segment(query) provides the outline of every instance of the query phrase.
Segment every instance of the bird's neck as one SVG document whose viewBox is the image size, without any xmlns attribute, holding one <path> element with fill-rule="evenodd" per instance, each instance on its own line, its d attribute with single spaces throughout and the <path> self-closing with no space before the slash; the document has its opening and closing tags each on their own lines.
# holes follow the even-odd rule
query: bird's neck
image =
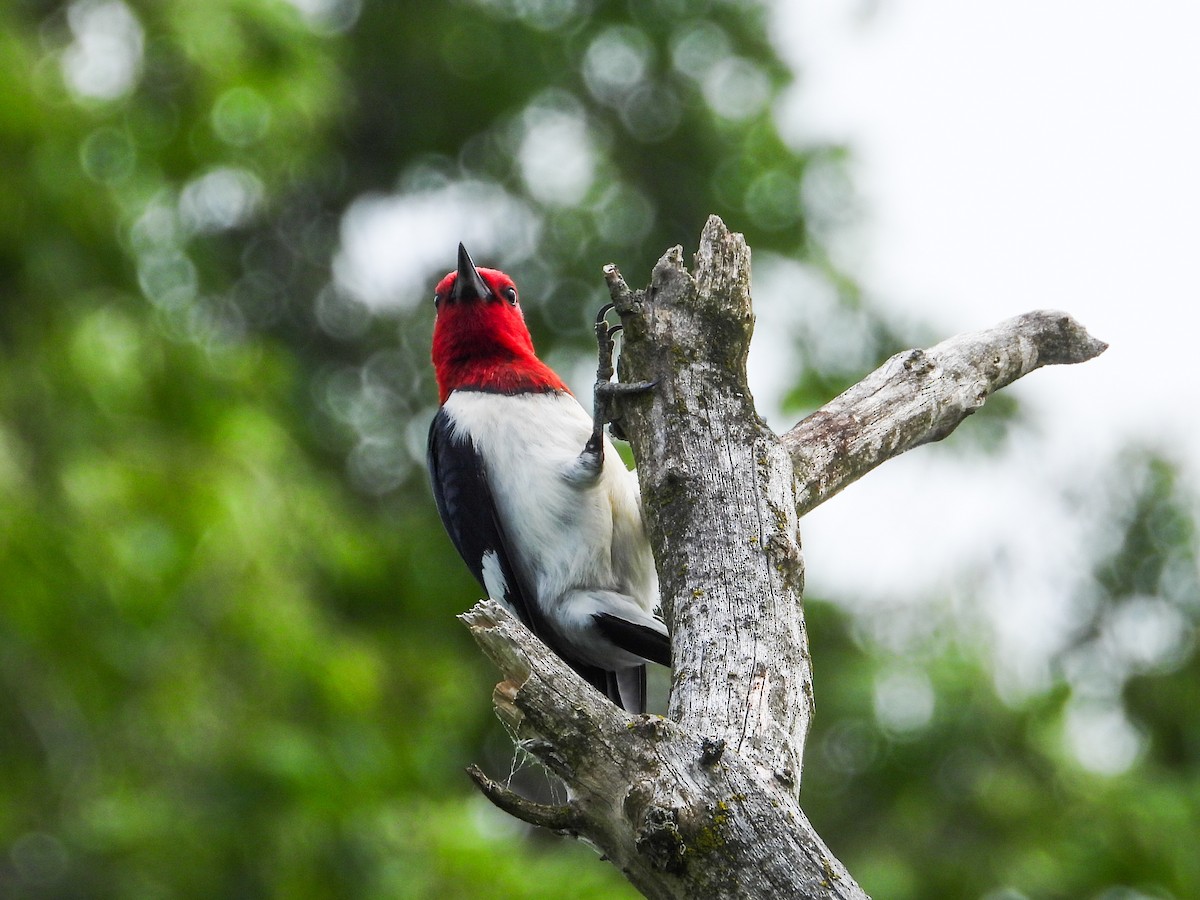
<svg viewBox="0 0 1200 900">
<path fill-rule="evenodd" d="M 456 323 L 458 327 L 443 327 L 440 320 L 435 330 L 432 355 L 439 392 L 440 402 L 444 403 L 453 390 L 474 390 L 508 394 L 567 391 L 566 386 L 554 371 L 536 356 L 527 329 L 520 327 L 496 328 L 496 322 L 485 328 L 472 327 L 466 322 Z"/>
<path fill-rule="evenodd" d="M 506 394 L 537 393 L 567 391 L 565 384 L 551 369 L 534 356 L 515 358 L 496 355 L 475 357 L 464 360 L 441 360 L 435 366 L 440 402 L 444 403 L 453 390 L 472 390 Z"/>
</svg>

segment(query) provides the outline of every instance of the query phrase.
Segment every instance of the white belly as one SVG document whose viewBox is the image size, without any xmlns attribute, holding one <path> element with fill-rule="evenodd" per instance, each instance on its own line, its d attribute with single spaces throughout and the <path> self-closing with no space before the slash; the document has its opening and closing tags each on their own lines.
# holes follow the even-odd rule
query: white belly
<svg viewBox="0 0 1200 900">
<path fill-rule="evenodd" d="M 531 587 L 537 590 L 536 603 L 554 620 L 566 614 L 561 602 L 572 592 L 602 590 L 623 594 L 639 608 L 649 614 L 657 604 L 657 581 L 642 522 L 636 476 L 626 469 L 612 444 L 606 439 L 604 467 L 598 479 L 582 482 L 568 477 L 592 431 L 591 417 L 570 394 L 549 393 L 510 395 L 458 390 L 444 404 L 456 431 L 470 436 L 482 458 L 513 561 Z"/>
</svg>

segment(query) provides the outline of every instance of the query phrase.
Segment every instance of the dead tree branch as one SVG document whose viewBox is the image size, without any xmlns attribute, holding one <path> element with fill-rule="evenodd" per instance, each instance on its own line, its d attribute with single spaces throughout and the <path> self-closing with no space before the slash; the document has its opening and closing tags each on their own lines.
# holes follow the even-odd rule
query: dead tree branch
<svg viewBox="0 0 1200 900">
<path fill-rule="evenodd" d="M 998 390 L 1042 366 L 1085 362 L 1101 354 L 1108 345 L 1094 338 L 1068 314 L 1054 311 L 1034 311 L 1009 319 L 989 329 L 957 335 L 927 350 L 913 349 L 895 355 L 870 375 L 798 423 L 782 437 L 799 478 L 798 513 L 803 515 L 881 463 L 913 447 L 943 439 Z"/>
<path fill-rule="evenodd" d="M 487 797 L 500 808 L 525 821 L 557 831 L 587 837 L 646 897 L 676 900 L 734 897 L 861 898 L 865 896 L 822 842 L 795 802 L 781 803 L 764 789 L 755 768 L 713 740 L 691 736 L 670 720 L 651 715 L 629 716 L 597 693 L 499 604 L 487 599 L 462 616 L 480 646 L 504 676 L 493 697 L 498 716 L 512 728 L 522 746 L 569 786 L 571 799 L 563 806 L 536 805 L 475 770 L 470 773 Z"/>
<path fill-rule="evenodd" d="M 1084 361 L 1105 349 L 1065 314 L 1030 313 L 986 331 L 951 339 L 929 350 L 902 353 L 780 438 L 756 415 L 744 368 L 753 324 L 750 302 L 750 252 L 743 239 L 713 216 L 704 229 L 692 273 L 677 246 L 661 257 L 645 290 L 631 290 L 613 265 L 604 271 L 626 335 L 619 367 L 622 381 L 654 381 L 655 390 L 620 400 L 619 415 L 638 464 L 645 518 L 660 577 L 664 616 L 672 633 L 673 677 L 668 716 L 629 716 L 590 688 L 498 604 L 484 600 L 462 618 L 504 677 L 493 695 L 495 710 L 521 744 L 568 785 L 570 801 L 560 807 L 531 803 L 474 769 L 472 776 L 493 803 L 526 821 L 593 841 L 648 898 L 863 898 L 867 897 L 823 843 L 798 806 L 803 750 L 813 710 L 812 677 L 802 607 L 804 569 L 797 517 L 883 461 L 913 446 L 944 437 L 998 388 L 1045 364 Z"/>
</svg>

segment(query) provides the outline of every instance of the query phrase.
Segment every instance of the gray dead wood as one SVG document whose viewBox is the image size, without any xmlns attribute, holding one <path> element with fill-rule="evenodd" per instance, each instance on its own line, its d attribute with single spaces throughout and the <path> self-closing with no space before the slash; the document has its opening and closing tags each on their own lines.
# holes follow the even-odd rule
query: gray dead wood
<svg viewBox="0 0 1200 900">
<path fill-rule="evenodd" d="M 881 463 L 913 447 L 945 438 L 995 391 L 1042 366 L 1085 362 L 1108 348 L 1065 312 L 1033 311 L 1005 321 L 989 329 L 957 335 L 927 350 L 915 349 L 896 354 L 875 371 L 784 433 L 782 440 L 791 455 L 801 482 L 797 497 L 800 514 L 804 514 Z"/>
<path fill-rule="evenodd" d="M 1105 349 L 1062 313 L 1030 313 L 992 328 L 898 356 L 779 438 L 758 417 L 746 382 L 745 365 L 753 323 L 750 301 L 750 252 L 743 239 L 713 216 L 704 229 L 691 273 L 684 267 L 681 247 L 671 249 L 658 261 L 646 290 L 631 291 L 613 265 L 604 271 L 625 332 L 619 372 L 624 382 L 655 381 L 654 391 L 619 400 L 618 414 L 637 461 L 647 527 L 659 571 L 664 616 L 672 634 L 672 688 L 667 717 L 628 715 L 597 694 L 494 601 L 482 601 L 462 618 L 504 677 L 494 693 L 494 707 L 521 744 L 567 784 L 570 800 L 560 807 L 532 803 L 473 768 L 470 773 L 490 801 L 520 819 L 593 842 L 648 898 L 863 898 L 867 897 L 817 835 L 799 806 L 803 751 L 813 711 L 812 675 L 802 608 L 804 570 L 797 517 L 892 455 L 945 436 L 992 392 L 1044 364 L 1084 361 Z"/>
<path fill-rule="evenodd" d="M 773 792 L 764 791 L 756 769 L 716 740 L 690 734 L 668 719 L 653 715 L 629 716 L 589 686 L 498 603 L 486 599 L 462 616 L 481 647 L 505 677 L 492 694 L 496 713 L 516 735 L 521 748 L 533 755 L 567 784 L 571 800 L 559 806 L 532 803 L 473 768 L 470 773 L 487 797 L 503 810 L 526 821 L 589 840 L 647 897 L 680 900 L 699 898 L 861 898 L 865 896 L 825 846 L 795 802 L 781 803 Z"/>
</svg>

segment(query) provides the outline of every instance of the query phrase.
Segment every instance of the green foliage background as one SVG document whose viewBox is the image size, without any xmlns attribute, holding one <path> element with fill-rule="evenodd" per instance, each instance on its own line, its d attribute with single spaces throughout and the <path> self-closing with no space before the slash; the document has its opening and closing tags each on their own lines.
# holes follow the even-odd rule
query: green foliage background
<svg viewBox="0 0 1200 900">
<path fill-rule="evenodd" d="M 863 358 L 880 359 L 901 342 L 824 254 L 822 210 L 802 202 L 805 179 L 837 170 L 841 147 L 787 148 L 762 100 L 731 112 L 710 96 L 697 61 L 737 61 L 748 86 L 777 90 L 790 76 L 772 53 L 761 7 L 731 0 L 437 0 L 287 3 L 282 0 L 18 0 L 0 7 L 0 620 L 0 897 L 622 897 L 633 891 L 587 848 L 530 834 L 493 811 L 469 789 L 461 767 L 478 760 L 503 774 L 512 753 L 488 706 L 493 676 L 453 619 L 478 593 L 441 532 L 423 479 L 422 440 L 434 394 L 426 359 L 431 306 L 399 304 L 377 315 L 330 284 L 343 213 L 357 197 L 475 179 L 505 190 L 539 223 L 537 254 L 505 260 L 522 285 L 539 348 L 568 363 L 586 348 L 586 317 L 599 301 L 598 265 L 614 259 L 634 278 L 675 242 L 691 247 L 708 212 L 722 214 L 756 249 L 803 259 L 863 322 Z M 1123 706 L 1144 740 L 1136 765 L 1110 778 L 1089 773 L 1063 748 L 1064 721 L 1082 700 L 1057 666 L 1054 688 L 1013 706 L 997 699 L 982 649 L 967 635 L 943 635 L 898 659 L 836 605 L 809 598 L 819 715 L 808 753 L 804 800 L 809 816 L 867 890 L 881 897 L 1200 897 L 1197 543 L 1193 503 L 1162 453 L 1143 449 L 1115 466 L 1107 511 L 1115 533 L 1082 583 L 1094 610 L 1072 649 L 1118 673 Z M 586 123 L 598 162 L 587 197 L 570 206 L 531 193 L 517 162 L 522 111 L 555 103 Z M 1171 611 L 1176 650 L 1168 659 L 1126 660 L 1105 639 L 1115 612 L 1150 600 Z M 937 696 L 934 716 L 915 731 L 888 730 L 872 706 L 879 677 L 900 664 L 921 671 Z M 584 77 L 588 49 L 604 39 L 642 63 L 637 83 L 605 85 Z M 817 405 L 858 373 L 798 365 L 792 401 L 797 411 Z M 83 66 L 96 35 L 120 39 L 99 59 L 134 61 L 133 75 Z M 453 262 L 453 246 L 415 289 L 423 291 Z"/>
</svg>

